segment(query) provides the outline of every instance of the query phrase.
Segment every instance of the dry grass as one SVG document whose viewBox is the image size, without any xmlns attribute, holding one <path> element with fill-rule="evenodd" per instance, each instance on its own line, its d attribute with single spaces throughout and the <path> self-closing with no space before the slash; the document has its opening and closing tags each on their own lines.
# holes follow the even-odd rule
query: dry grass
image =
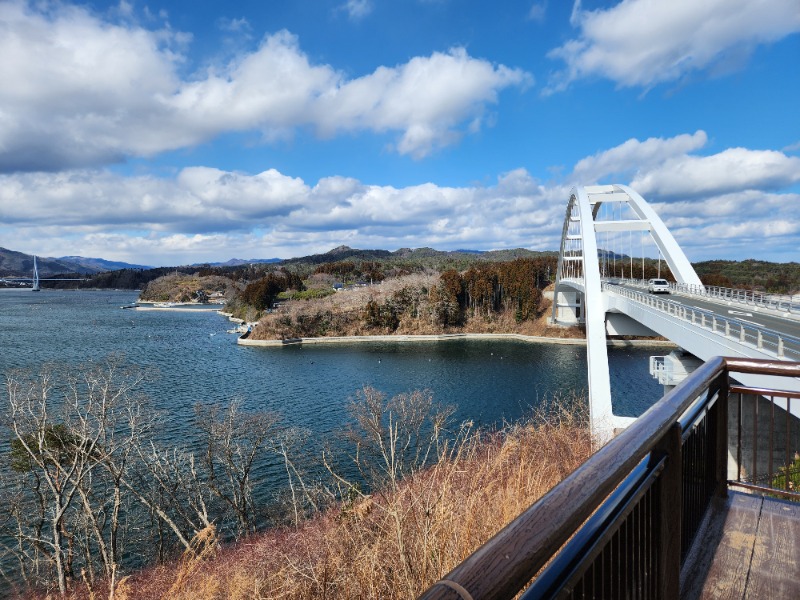
<svg viewBox="0 0 800 600">
<path fill-rule="evenodd" d="M 202 534 L 197 557 L 185 557 L 173 565 L 152 568 L 122 580 L 114 597 L 118 600 L 157 599 L 169 600 L 358 598 L 367 599 L 415 598 L 588 458 L 592 446 L 582 409 L 576 414 L 574 404 L 567 410 L 564 403 L 553 403 L 528 424 L 509 426 L 497 434 L 465 434 L 439 462 L 403 481 L 393 493 L 380 493 L 331 509 L 293 529 L 272 531 L 248 538 L 233 546 L 219 550 L 209 531 Z"/>
<path fill-rule="evenodd" d="M 477 315 L 467 313 L 463 325 L 443 327 L 425 315 L 429 311 L 427 291 L 439 284 L 440 274 L 413 274 L 386 280 L 379 285 L 345 291 L 319 299 L 285 301 L 279 311 L 263 316 L 251 335 L 252 340 L 268 340 L 301 337 L 344 336 L 360 336 L 393 333 L 401 335 L 456 333 L 515 333 L 525 335 L 564 338 L 584 337 L 583 331 L 578 328 L 555 327 L 548 325 L 547 320 L 550 314 L 551 301 L 542 297 L 539 318 L 517 323 L 512 312 L 494 312 L 490 315 L 483 314 Z M 414 291 L 410 294 L 418 297 L 420 310 L 413 316 L 407 313 L 400 315 L 399 325 L 395 331 L 391 331 L 370 327 L 365 322 L 364 315 L 367 304 L 371 299 L 381 305 L 397 292 L 404 289 Z"/>
</svg>

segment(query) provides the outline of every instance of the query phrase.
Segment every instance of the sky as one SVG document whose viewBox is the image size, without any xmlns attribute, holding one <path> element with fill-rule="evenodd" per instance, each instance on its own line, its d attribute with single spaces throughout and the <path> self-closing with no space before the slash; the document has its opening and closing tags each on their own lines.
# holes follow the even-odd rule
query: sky
<svg viewBox="0 0 800 600">
<path fill-rule="evenodd" d="M 537 0 L 493 2 L 465 0 L 249 0 L 226 3 L 179 0 L 102 2 L 0 0 L 0 247 L 43 256 L 81 255 L 156 266 L 302 256 L 346 245 L 356 248 L 507 249 L 557 250 L 572 186 L 617 183 L 630 185 L 650 203 L 692 261 L 749 258 L 783 262 L 800 260 L 800 3 L 796 0 Z M 632 241 L 617 252 L 652 255 L 655 250 Z"/>
</svg>

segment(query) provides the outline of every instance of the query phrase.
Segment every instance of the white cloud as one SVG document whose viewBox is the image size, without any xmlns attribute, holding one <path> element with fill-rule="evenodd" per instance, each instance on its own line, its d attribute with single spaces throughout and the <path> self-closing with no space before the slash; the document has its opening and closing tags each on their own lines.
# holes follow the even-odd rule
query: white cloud
<svg viewBox="0 0 800 600">
<path fill-rule="evenodd" d="M 777 151 L 730 148 L 705 157 L 697 154 L 707 143 L 707 133 L 699 131 L 692 135 L 685 134 L 670 138 L 630 139 L 620 145 L 579 160 L 568 179 L 579 185 L 626 182 L 646 199 L 662 219 L 691 260 L 718 258 L 762 258 L 780 261 L 796 260 L 800 235 L 799 194 L 789 192 L 800 180 L 800 159 Z"/>
<path fill-rule="evenodd" d="M 620 145 L 580 160 L 573 169 L 573 177 L 577 183 L 584 185 L 595 183 L 613 176 L 625 176 L 639 170 L 653 168 L 676 156 L 682 156 L 692 151 L 702 148 L 707 142 L 707 134 L 701 130 L 692 135 L 684 134 L 670 138 L 650 138 L 642 142 L 634 138 L 628 140 Z"/>
<path fill-rule="evenodd" d="M 734 259 L 755 258 L 777 261 L 796 261 L 800 223 L 796 215 L 800 194 L 790 193 L 779 194 L 753 190 L 700 198 L 675 202 L 653 202 L 652 206 L 665 222 L 686 253 L 695 260 L 718 258 Z"/>
<path fill-rule="evenodd" d="M 724 194 L 735 191 L 756 189 L 766 191 L 784 189 L 800 181 L 800 158 L 787 156 L 779 151 L 765 151 L 732 148 L 711 156 L 682 156 L 670 158 L 662 164 L 638 173 L 631 182 L 632 186 L 643 194 L 669 198 L 696 197 Z"/>
<path fill-rule="evenodd" d="M 150 144 L 137 136 L 134 125 L 145 131 L 152 126 L 154 101 L 175 87 L 174 62 L 178 57 L 172 50 L 183 42 L 183 37 L 165 32 L 146 32 L 100 22 L 83 9 L 59 5 L 52 5 L 52 12 L 38 12 L 22 2 L 3 2 L 0 8 L 0 108 L 0 171 L 36 168 L 65 168 L 115 160 L 126 152 L 144 152 Z"/>
<path fill-rule="evenodd" d="M 561 91 L 576 80 L 595 76 L 609 79 L 624 87 L 651 87 L 659 83 L 677 80 L 689 73 L 718 67 L 727 60 L 740 60 L 760 44 L 769 44 L 800 30 L 800 11 L 796 0 L 629 0 L 624 0 L 615 6 L 604 10 L 583 11 L 580 2 L 575 2 L 571 23 L 580 29 L 580 35 L 548 53 L 551 58 L 563 60 L 567 65 L 550 83 L 545 92 Z"/>
<path fill-rule="evenodd" d="M 568 179 L 578 185 L 585 185 L 615 181 L 630 181 L 630 185 L 646 198 L 676 200 L 689 197 L 717 196 L 738 191 L 757 190 L 768 191 L 784 189 L 800 182 L 800 157 L 791 157 L 779 151 L 730 148 L 713 155 L 703 156 L 692 153 L 703 148 L 708 142 L 707 134 L 701 130 L 691 135 L 684 134 L 669 138 L 650 138 L 644 141 L 632 138 L 617 146 L 579 160 Z"/>
<path fill-rule="evenodd" d="M 371 13 L 374 7 L 371 0 L 347 0 L 341 8 L 347 13 L 350 19 L 356 21 L 362 19 Z"/>
<path fill-rule="evenodd" d="M 464 49 L 456 48 L 447 53 L 435 53 L 429 57 L 415 57 L 405 64 L 394 68 L 381 67 L 372 74 L 341 84 L 321 95 L 314 107 L 314 120 L 324 134 L 331 135 L 339 130 L 370 129 L 376 131 L 403 130 L 397 149 L 401 154 L 410 154 L 419 158 L 440 147 L 454 143 L 463 133 L 458 127 L 459 123 L 470 121 L 469 130 L 476 131 L 485 105 L 497 102 L 498 91 L 509 86 L 529 86 L 533 79 L 524 72 L 469 57 Z"/>
<path fill-rule="evenodd" d="M 540 2 L 535 2 L 531 7 L 528 12 L 528 19 L 541 23 L 545 20 L 547 9 L 547 2 L 548 1 L 544 0 Z"/>
<path fill-rule="evenodd" d="M 107 23 L 84 8 L 55 4 L 45 10 L 19 0 L 0 3 L 0 151 L 0 172 L 51 170 L 97 166 L 120 160 L 127 156 L 147 156 L 208 141 L 223 132 L 258 131 L 268 140 L 289 136 L 297 127 L 311 127 L 323 135 L 363 131 L 398 134 L 396 151 L 418 157 L 455 142 L 466 133 L 475 131 L 488 105 L 495 103 L 502 88 L 528 86 L 533 79 L 525 72 L 471 57 L 462 48 L 411 59 L 407 64 L 379 68 L 367 75 L 349 80 L 329 64 L 312 64 L 294 36 L 285 30 L 265 37 L 257 50 L 241 54 L 227 64 L 186 79 L 178 75 L 190 37 L 169 29 L 149 30 L 133 25 Z M 247 24 L 240 19 L 228 25 L 242 27 Z"/>
</svg>

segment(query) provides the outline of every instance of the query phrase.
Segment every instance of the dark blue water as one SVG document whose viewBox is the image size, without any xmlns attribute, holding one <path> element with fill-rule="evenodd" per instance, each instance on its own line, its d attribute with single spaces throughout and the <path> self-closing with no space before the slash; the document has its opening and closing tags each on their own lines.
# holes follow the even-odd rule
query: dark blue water
<svg viewBox="0 0 800 600">
<path fill-rule="evenodd" d="M 391 395 L 416 389 L 430 389 L 438 402 L 457 405 L 456 419 L 489 425 L 521 418 L 547 396 L 585 392 L 587 383 L 585 347 L 510 341 L 452 340 L 437 342 L 391 343 L 382 342 L 335 345 L 258 348 L 237 346 L 235 335 L 225 333 L 233 325 L 214 312 L 142 311 L 120 309 L 137 298 L 135 291 L 58 291 L 0 290 L 0 374 L 4 376 L 11 368 L 34 368 L 46 362 L 78 364 L 101 359 L 115 353 L 152 374 L 145 388 L 154 403 L 165 415 L 164 435 L 180 437 L 197 404 L 225 403 L 233 398 L 241 398 L 245 406 L 279 411 L 289 425 L 305 428 L 322 437 L 340 428 L 346 418 L 347 401 L 365 384 Z M 609 348 L 609 357 L 615 413 L 637 416 L 661 396 L 661 387 L 648 375 L 648 355 L 669 352 L 662 348 Z"/>
</svg>

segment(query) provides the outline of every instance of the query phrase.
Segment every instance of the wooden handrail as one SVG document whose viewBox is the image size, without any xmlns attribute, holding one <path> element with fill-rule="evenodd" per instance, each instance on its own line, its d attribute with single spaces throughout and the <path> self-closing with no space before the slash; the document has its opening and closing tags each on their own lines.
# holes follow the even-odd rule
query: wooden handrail
<svg viewBox="0 0 800 600">
<path fill-rule="evenodd" d="M 654 449 L 675 446 L 666 441 L 681 417 L 707 389 L 727 387 L 727 371 L 800 377 L 800 365 L 760 360 L 716 358 L 706 362 L 649 409 L 629 427 L 604 446 L 559 484 L 420 596 L 421 600 L 469 598 L 476 600 L 497 600 L 511 598 L 530 581 L 631 471 Z M 719 475 L 724 486 L 724 469 L 719 466 Z M 722 436 L 718 442 L 720 450 L 726 450 Z"/>
<path fill-rule="evenodd" d="M 722 358 L 723 364 L 726 370 L 731 372 L 783 376 L 784 377 L 800 377 L 800 363 L 796 362 L 738 358 Z"/>
</svg>

